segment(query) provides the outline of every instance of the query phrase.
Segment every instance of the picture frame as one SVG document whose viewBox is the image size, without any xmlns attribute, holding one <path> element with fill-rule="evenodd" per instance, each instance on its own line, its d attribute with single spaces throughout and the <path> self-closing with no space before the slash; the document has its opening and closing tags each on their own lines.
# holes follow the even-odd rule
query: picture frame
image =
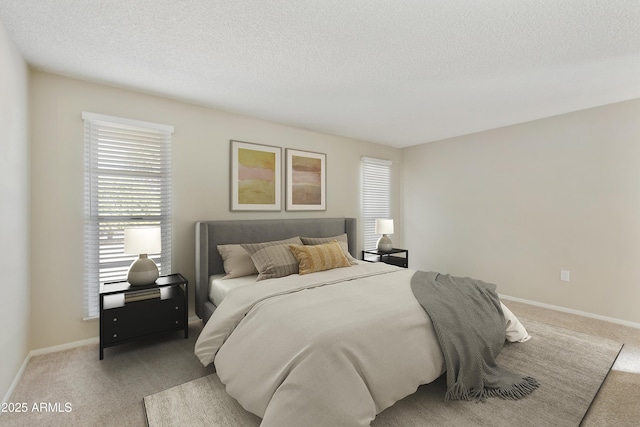
<svg viewBox="0 0 640 427">
<path fill-rule="evenodd" d="M 230 172 L 230 211 L 282 211 L 281 197 L 282 189 L 282 148 L 274 146 L 231 140 Z"/>
<path fill-rule="evenodd" d="M 326 210 L 326 154 L 293 149 L 286 149 L 286 205 L 285 209 L 288 211 L 322 211 Z"/>
</svg>

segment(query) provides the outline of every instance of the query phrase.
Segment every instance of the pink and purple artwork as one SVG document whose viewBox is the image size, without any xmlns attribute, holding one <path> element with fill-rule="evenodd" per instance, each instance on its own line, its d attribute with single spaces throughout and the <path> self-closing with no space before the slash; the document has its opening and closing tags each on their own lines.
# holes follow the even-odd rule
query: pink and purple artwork
<svg viewBox="0 0 640 427">
<path fill-rule="evenodd" d="M 304 210 L 309 211 L 326 209 L 326 155 L 324 154 L 291 149 L 287 149 L 287 201 L 286 210 L 299 211 Z"/>
<path fill-rule="evenodd" d="M 321 159 L 293 155 L 292 160 L 292 200 L 294 204 L 301 205 L 320 205 L 322 200 L 321 185 L 322 172 L 321 168 L 322 166 Z"/>
</svg>

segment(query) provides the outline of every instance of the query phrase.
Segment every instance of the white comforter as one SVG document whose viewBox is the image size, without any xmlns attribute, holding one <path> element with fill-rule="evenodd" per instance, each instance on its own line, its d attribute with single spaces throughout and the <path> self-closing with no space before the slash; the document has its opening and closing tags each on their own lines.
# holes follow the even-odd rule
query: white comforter
<svg viewBox="0 0 640 427">
<path fill-rule="evenodd" d="M 417 390 L 418 386 L 433 381 L 444 372 L 444 360 L 429 318 L 414 297 L 410 287 L 410 280 L 414 272 L 380 263 L 362 263 L 355 266 L 301 276 L 297 275 L 263 281 L 231 291 L 206 324 L 196 344 L 195 353 L 205 366 L 215 361 L 216 371 L 228 393 L 249 411 L 263 418 L 262 426 L 366 426 L 384 409 Z M 510 311 L 505 310 L 508 338 L 513 341 L 527 339 L 527 333 Z"/>
</svg>

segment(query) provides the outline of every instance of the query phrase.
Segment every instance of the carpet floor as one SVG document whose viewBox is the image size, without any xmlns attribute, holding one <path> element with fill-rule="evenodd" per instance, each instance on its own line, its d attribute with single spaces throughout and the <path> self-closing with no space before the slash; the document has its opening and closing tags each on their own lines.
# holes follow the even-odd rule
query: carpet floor
<svg viewBox="0 0 640 427">
<path fill-rule="evenodd" d="M 212 367 L 203 368 L 193 353 L 194 343 L 202 327 L 201 321 L 190 322 L 189 339 L 185 340 L 179 332 L 155 339 L 105 349 L 105 360 L 98 359 L 98 345 L 94 344 L 32 357 L 7 402 L 26 403 L 29 408 L 40 403 L 71 403 L 71 411 L 59 413 L 30 411 L 19 413 L 1 413 L 0 426 L 122 426 L 143 427 L 147 425 L 143 401 L 145 397 L 202 377 L 207 377 L 214 372 Z M 640 419 L 640 353 L 640 329 L 620 325 L 512 301 L 505 302 L 517 316 L 624 343 L 624 347 L 582 423 L 584 427 L 605 426 L 626 427 L 637 426 Z"/>
<path fill-rule="evenodd" d="M 463 402 L 444 402 L 446 383 L 443 377 L 434 383 L 420 387 L 416 393 L 400 401 L 377 416 L 371 426 L 509 426 L 513 425 L 558 426 L 575 426 L 579 425 L 596 395 L 622 347 L 619 343 L 534 321 L 522 319 L 534 339 L 525 343 L 507 344 L 497 359 L 499 365 L 510 370 L 535 377 L 542 384 L 533 394 L 519 401 L 488 399 L 485 403 Z M 259 426 L 260 419 L 242 409 L 235 400 L 228 396 L 216 375 L 207 376 L 144 398 L 149 427 L 169 427 L 181 425 L 200 426 L 212 425 L 224 427 L 241 426 Z"/>
</svg>

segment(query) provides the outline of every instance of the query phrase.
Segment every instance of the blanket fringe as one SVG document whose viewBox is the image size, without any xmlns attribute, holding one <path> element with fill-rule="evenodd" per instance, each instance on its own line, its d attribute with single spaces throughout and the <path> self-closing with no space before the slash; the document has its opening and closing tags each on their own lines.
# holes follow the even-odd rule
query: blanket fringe
<svg viewBox="0 0 640 427">
<path fill-rule="evenodd" d="M 484 402 L 487 398 L 494 397 L 499 397 L 508 400 L 517 400 L 526 397 L 539 387 L 538 381 L 532 377 L 524 377 L 521 382 L 512 385 L 508 387 L 496 388 L 468 389 L 463 383 L 458 382 L 448 389 L 445 395 L 445 401 L 454 400 L 477 401 Z"/>
</svg>

